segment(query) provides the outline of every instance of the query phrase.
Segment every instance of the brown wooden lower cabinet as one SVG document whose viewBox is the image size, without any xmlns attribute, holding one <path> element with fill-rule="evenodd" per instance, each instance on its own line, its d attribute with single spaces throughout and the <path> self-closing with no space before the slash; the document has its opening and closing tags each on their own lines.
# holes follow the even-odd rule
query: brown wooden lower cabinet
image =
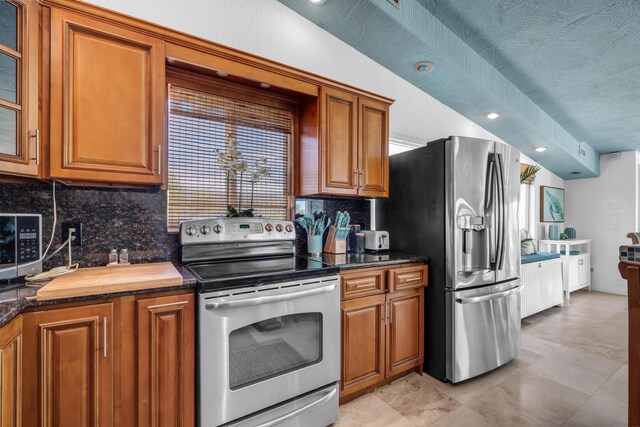
<svg viewBox="0 0 640 427">
<path fill-rule="evenodd" d="M 25 348 L 29 349 L 29 354 L 25 354 L 24 363 L 25 392 L 24 399 L 24 426 L 107 426 L 113 424 L 113 336 L 112 332 L 113 314 L 113 303 L 104 303 L 75 307 L 49 310 L 24 314 Z"/>
<path fill-rule="evenodd" d="M 182 291 L 178 294 L 161 293 L 150 295 L 127 296 L 60 308 L 53 307 L 23 314 L 23 347 L 29 350 L 22 353 L 22 426 L 118 426 L 122 425 L 191 427 L 195 425 L 195 341 L 194 294 Z M 4 338 L 5 326 L 0 332 L 0 352 L 3 364 L 2 413 L 3 426 L 20 424 L 5 423 L 4 363 L 10 359 Z M 17 403 L 8 403 L 20 408 L 20 391 L 16 395 Z M 7 388 L 7 402 L 12 402 L 9 396 L 12 392 Z"/>
<path fill-rule="evenodd" d="M 137 301 L 138 347 L 138 426 L 178 427 L 193 426 L 195 417 L 194 374 L 195 327 L 194 322 L 194 294 L 142 299 Z"/>
<path fill-rule="evenodd" d="M 386 337 L 386 375 L 390 377 L 422 364 L 424 359 L 424 288 L 387 294 L 386 298 L 389 312 Z"/>
<path fill-rule="evenodd" d="M 22 316 L 19 316 L 0 329 L 0 425 L 3 427 L 17 427 L 22 425 L 22 416 L 21 412 L 22 400 L 22 361 L 23 343 L 22 338 L 23 321 Z"/>
<path fill-rule="evenodd" d="M 395 377 L 413 370 L 420 372 L 424 359 L 424 288 L 427 279 L 426 266 L 414 265 L 384 269 L 382 277 L 389 276 L 386 280 L 372 281 L 372 277 L 378 277 L 381 273 L 380 268 L 345 271 L 342 275 L 341 328 L 341 377 L 340 402 L 344 403 L 390 381 Z M 386 293 L 388 284 L 401 272 L 416 271 L 420 281 L 411 281 L 411 289 Z M 353 298 L 356 294 L 354 283 L 382 283 L 382 286 L 366 286 L 366 292 L 377 294 Z"/>
<path fill-rule="evenodd" d="M 384 294 L 361 298 L 341 302 L 341 332 L 342 340 L 341 395 L 346 395 L 369 387 L 383 380 L 385 376 L 385 315 L 386 302 Z"/>
</svg>

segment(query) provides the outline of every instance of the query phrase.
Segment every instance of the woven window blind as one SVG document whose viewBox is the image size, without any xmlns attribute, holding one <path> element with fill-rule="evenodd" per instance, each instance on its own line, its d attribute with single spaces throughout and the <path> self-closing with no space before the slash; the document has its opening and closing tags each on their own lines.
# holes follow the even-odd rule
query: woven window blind
<svg viewBox="0 0 640 427">
<path fill-rule="evenodd" d="M 177 231 L 181 220 L 226 215 L 226 173 L 217 162 L 216 150 L 224 150 L 228 134 L 238 140 L 238 148 L 243 154 L 243 158 L 250 166 L 263 156 L 268 159 L 269 175 L 254 184 L 253 207 L 255 216 L 283 219 L 288 216 L 289 200 L 289 160 L 293 126 L 293 111 L 223 96 L 170 83 L 169 90 L 168 152 L 168 231 Z M 239 209 L 250 208 L 252 183 L 249 172 L 240 177 L 239 173 L 230 183 L 230 204 Z"/>
</svg>

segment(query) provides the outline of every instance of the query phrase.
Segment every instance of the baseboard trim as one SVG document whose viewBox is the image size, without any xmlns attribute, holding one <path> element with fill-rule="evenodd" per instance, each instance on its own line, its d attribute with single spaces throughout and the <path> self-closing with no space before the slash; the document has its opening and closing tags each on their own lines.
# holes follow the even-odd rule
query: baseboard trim
<svg viewBox="0 0 640 427">
<path fill-rule="evenodd" d="M 627 294 L 627 288 L 626 286 L 622 287 L 623 286 L 609 285 L 592 285 L 592 290 L 607 293 L 626 296 Z"/>
</svg>

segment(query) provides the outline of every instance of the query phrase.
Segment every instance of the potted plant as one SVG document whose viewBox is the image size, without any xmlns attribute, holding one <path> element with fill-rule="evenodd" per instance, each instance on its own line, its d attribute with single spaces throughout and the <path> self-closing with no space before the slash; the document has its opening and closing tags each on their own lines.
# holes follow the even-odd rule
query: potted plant
<svg viewBox="0 0 640 427">
<path fill-rule="evenodd" d="M 226 201 L 227 217 L 254 217 L 253 210 L 254 192 L 255 184 L 264 177 L 269 175 L 268 160 L 263 156 L 250 165 L 246 161 L 242 159 L 243 154 L 238 147 L 238 140 L 228 133 L 225 143 L 225 150 L 215 150 L 217 155 L 217 161 L 221 168 L 225 171 L 226 179 Z M 251 182 L 251 191 L 250 206 L 247 210 L 242 210 L 242 196 L 244 176 L 245 172 L 249 174 Z M 238 208 L 235 208 L 230 202 L 230 192 L 231 180 L 238 180 L 240 184 L 238 202 Z"/>
</svg>

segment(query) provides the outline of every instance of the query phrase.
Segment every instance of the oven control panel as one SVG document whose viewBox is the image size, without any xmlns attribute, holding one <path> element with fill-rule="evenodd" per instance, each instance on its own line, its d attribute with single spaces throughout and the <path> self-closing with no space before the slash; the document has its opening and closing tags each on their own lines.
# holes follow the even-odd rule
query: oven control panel
<svg viewBox="0 0 640 427">
<path fill-rule="evenodd" d="M 296 235 L 293 221 L 263 218 L 211 218 L 185 221 L 180 224 L 180 240 L 182 245 L 211 243 L 216 242 L 239 242 L 285 240 L 295 240 Z"/>
</svg>

